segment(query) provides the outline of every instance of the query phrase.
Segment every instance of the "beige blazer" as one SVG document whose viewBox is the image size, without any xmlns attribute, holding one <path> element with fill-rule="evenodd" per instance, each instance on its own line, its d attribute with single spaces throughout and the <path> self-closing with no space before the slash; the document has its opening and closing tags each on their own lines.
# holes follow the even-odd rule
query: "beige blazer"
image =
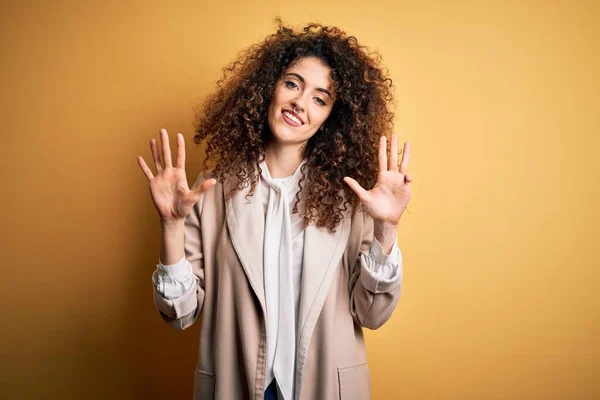
<svg viewBox="0 0 600 400">
<path fill-rule="evenodd" d="M 206 192 L 185 220 L 185 255 L 198 279 L 197 288 L 174 300 L 166 300 L 154 289 L 154 301 L 163 319 L 174 328 L 182 330 L 192 325 L 201 316 L 198 362 L 194 378 L 194 400 L 264 399 L 266 360 L 265 292 L 263 282 L 263 238 L 265 216 L 259 188 L 247 201 L 249 186 L 225 202 L 223 185 L 218 183 Z M 400 297 L 402 272 L 393 280 L 377 281 L 366 272 L 366 260 L 363 255 L 369 251 L 373 235 L 373 219 L 358 209 L 344 217 L 334 234 L 313 225 L 306 226 L 298 325 L 295 398 L 299 400 L 323 400 L 327 399 L 366 400 L 370 398 L 370 377 L 362 328 L 377 329 L 389 319 Z M 211 170 L 200 173 L 194 187 L 211 177 Z"/>
</svg>

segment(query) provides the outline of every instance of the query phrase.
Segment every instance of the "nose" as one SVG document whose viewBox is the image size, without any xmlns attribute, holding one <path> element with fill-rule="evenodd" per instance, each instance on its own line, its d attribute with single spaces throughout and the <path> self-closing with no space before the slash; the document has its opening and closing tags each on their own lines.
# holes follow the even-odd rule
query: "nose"
<svg viewBox="0 0 600 400">
<path fill-rule="evenodd" d="M 299 113 L 304 112 L 305 109 L 304 104 L 304 100 L 302 96 L 301 95 L 299 96 L 293 100 L 291 104 L 294 112 Z"/>
</svg>

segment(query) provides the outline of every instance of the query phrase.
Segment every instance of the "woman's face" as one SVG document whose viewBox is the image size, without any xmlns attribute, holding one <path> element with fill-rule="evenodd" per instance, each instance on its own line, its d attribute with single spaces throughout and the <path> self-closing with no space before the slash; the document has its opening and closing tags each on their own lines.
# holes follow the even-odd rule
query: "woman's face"
<svg viewBox="0 0 600 400">
<path fill-rule="evenodd" d="M 330 115 L 334 103 L 330 73 L 331 69 L 321 61 L 313 56 L 300 59 L 288 67 L 276 85 L 275 90 L 268 109 L 268 123 L 274 140 L 282 144 L 299 144 L 304 143 L 313 136 Z"/>
</svg>

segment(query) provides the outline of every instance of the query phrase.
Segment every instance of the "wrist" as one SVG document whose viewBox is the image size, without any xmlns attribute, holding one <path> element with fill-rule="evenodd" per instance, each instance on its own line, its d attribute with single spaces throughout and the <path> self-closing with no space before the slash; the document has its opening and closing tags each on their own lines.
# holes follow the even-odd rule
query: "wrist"
<svg viewBox="0 0 600 400">
<path fill-rule="evenodd" d="M 392 248 L 396 240 L 397 234 L 398 225 L 392 224 L 385 222 L 379 221 L 375 221 L 374 226 L 374 235 L 377 240 L 381 245 L 385 253 L 389 255 L 392 250 Z"/>
<path fill-rule="evenodd" d="M 374 220 L 374 229 L 375 233 L 378 233 L 384 235 L 396 234 L 398 228 L 398 224 L 393 224 L 388 222 L 382 221 Z"/>
<path fill-rule="evenodd" d="M 161 248 L 160 259 L 162 264 L 167 265 L 175 264 L 184 256 L 184 242 L 185 232 L 184 220 L 180 221 L 174 222 L 169 221 L 165 223 L 161 222 Z"/>
<path fill-rule="evenodd" d="M 165 230 L 171 230 L 180 228 L 184 226 L 185 224 L 185 219 L 169 220 L 162 220 L 161 218 L 160 222 L 161 228 Z"/>
</svg>

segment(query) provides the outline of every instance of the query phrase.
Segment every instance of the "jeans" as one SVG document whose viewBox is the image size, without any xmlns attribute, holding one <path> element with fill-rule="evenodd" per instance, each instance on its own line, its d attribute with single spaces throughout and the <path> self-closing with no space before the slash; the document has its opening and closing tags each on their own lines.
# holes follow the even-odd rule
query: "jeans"
<svg viewBox="0 0 600 400">
<path fill-rule="evenodd" d="M 278 399 L 277 392 L 278 394 L 277 384 L 275 379 L 273 379 L 265 391 L 265 394 L 264 399 L 267 400 L 276 400 Z"/>
</svg>

